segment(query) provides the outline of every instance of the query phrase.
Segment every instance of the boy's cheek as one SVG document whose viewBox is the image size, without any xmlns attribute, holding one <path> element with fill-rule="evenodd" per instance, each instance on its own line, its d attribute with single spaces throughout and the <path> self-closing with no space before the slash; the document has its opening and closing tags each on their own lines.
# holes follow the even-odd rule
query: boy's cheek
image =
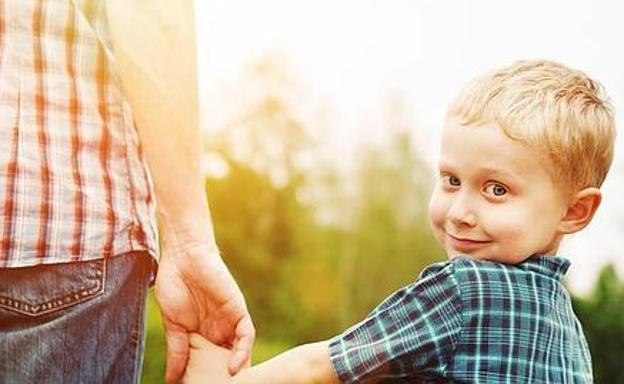
<svg viewBox="0 0 624 384">
<path fill-rule="evenodd" d="M 429 209 L 429 218 L 430 224 L 435 232 L 437 228 L 438 229 L 442 229 L 444 227 L 444 223 L 448 209 L 448 204 L 442 196 L 438 193 L 434 192 L 429 202 L 428 211 Z"/>
<path fill-rule="evenodd" d="M 527 217 L 526 210 L 521 207 L 509 206 L 497 206 L 482 210 L 480 217 L 480 223 L 484 231 L 494 237 L 506 239 L 514 239 L 521 235 L 525 232 L 527 225 L 533 226 L 535 219 L 527 221 Z"/>
<path fill-rule="evenodd" d="M 429 214 L 429 222 L 433 233 L 440 246 L 444 246 L 443 232 L 446 215 L 448 211 L 448 204 L 446 204 L 444 199 L 434 193 L 431 198 L 429 204 L 428 208 Z"/>
</svg>

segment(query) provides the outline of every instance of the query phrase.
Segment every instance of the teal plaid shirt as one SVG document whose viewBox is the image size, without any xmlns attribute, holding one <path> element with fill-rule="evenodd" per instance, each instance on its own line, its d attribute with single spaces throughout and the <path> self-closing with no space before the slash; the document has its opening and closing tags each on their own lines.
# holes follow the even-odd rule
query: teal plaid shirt
<svg viewBox="0 0 624 384">
<path fill-rule="evenodd" d="M 461 255 L 447 262 L 435 264 L 425 269 L 416 281 L 391 295 L 362 321 L 331 340 L 330 347 L 332 363 L 341 381 L 348 383 L 593 383 L 589 350 L 580 324 L 572 309 L 570 298 L 560 280 L 571 264 L 565 258 L 551 256 L 535 256 L 516 266 L 476 260 Z"/>
</svg>

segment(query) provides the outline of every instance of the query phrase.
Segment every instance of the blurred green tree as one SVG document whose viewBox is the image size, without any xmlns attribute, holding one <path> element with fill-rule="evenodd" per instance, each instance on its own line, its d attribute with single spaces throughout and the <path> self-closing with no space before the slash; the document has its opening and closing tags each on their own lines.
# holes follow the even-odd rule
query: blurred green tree
<svg viewBox="0 0 624 384">
<path fill-rule="evenodd" d="M 345 320 L 354 321 L 369 311 L 390 292 L 413 281 L 422 269 L 433 262 L 444 259 L 443 251 L 436 245 L 428 223 L 428 198 L 432 185 L 432 180 L 429 169 L 412 145 L 412 139 L 408 132 L 394 132 L 387 144 L 376 147 L 369 145 L 362 150 L 357 167 L 357 189 L 354 225 L 347 238 L 349 253 L 343 256 L 344 260 L 341 276 L 345 280 L 349 305 Z"/>
<path fill-rule="evenodd" d="M 592 294 L 587 298 L 573 298 L 573 304 L 576 312 L 583 326 L 584 331 L 587 337 L 592 356 L 594 371 L 594 379 L 596 383 L 624 383 L 624 371 L 622 355 L 624 351 L 624 282 L 618 278 L 614 265 L 608 265 L 601 271 Z"/>
</svg>

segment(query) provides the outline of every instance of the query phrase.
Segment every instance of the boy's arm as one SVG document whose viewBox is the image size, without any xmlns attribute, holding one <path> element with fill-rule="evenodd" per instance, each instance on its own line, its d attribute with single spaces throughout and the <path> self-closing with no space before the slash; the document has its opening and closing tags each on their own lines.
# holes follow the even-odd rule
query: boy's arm
<svg viewBox="0 0 624 384">
<path fill-rule="evenodd" d="M 233 377 L 232 382 L 236 384 L 270 383 L 277 384 L 336 384 L 340 383 L 332 366 L 330 358 L 328 341 L 323 341 L 314 343 L 302 345 L 289 350 L 263 363 L 248 369 L 244 369 L 238 374 Z"/>
<path fill-rule="evenodd" d="M 189 335 L 189 359 L 181 382 L 184 384 L 231 384 L 231 376 L 228 371 L 228 361 L 232 354 L 232 351 L 215 345 L 198 334 L 193 333 Z"/>
<path fill-rule="evenodd" d="M 183 382 L 189 384 L 201 383 L 240 384 L 268 383 L 277 384 L 329 384 L 340 383 L 331 364 L 329 352 L 329 342 L 325 341 L 299 346 L 285 352 L 259 365 L 243 370 L 238 374 L 232 377 L 227 373 L 227 361 L 232 352 L 228 350 L 215 345 L 197 334 L 191 334 L 190 339 L 190 358 Z"/>
</svg>

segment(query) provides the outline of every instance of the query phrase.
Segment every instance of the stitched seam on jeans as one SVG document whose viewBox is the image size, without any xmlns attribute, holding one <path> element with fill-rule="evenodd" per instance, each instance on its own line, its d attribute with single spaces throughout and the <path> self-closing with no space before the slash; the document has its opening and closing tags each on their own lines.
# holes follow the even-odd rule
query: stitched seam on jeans
<svg viewBox="0 0 624 384">
<path fill-rule="evenodd" d="M 30 304 L 23 301 L 0 296 L 0 308 L 4 308 L 28 316 L 39 316 L 61 310 L 75 305 L 88 300 L 103 293 L 104 291 L 106 276 L 106 260 L 102 258 L 101 262 L 96 263 L 96 281 L 95 286 L 71 292 L 61 297 L 46 301 L 42 303 Z"/>
<path fill-rule="evenodd" d="M 141 270 L 140 278 L 137 281 L 139 294 L 135 306 L 135 315 L 130 337 L 133 344 L 132 347 L 132 361 L 134 362 L 133 373 L 133 378 L 135 383 L 139 383 L 139 377 L 137 377 L 141 369 L 137 369 L 136 362 L 139 347 L 141 344 L 139 340 L 143 323 L 143 313 L 146 309 L 145 296 L 144 298 L 145 286 L 144 281 L 151 272 L 151 261 L 146 273 L 143 267 Z M 151 257 L 148 255 L 141 255 L 135 259 L 141 263 L 140 258 L 144 256 Z M 140 265 L 141 268 L 144 265 Z"/>
<path fill-rule="evenodd" d="M 141 261 L 139 258 L 143 256 L 134 256 L 136 257 L 135 261 L 139 269 L 139 273 L 135 282 L 135 289 L 138 293 L 137 297 L 138 297 L 134 304 L 134 310 L 135 316 L 134 316 L 131 328 L 131 339 L 134 344 L 138 344 L 139 324 L 139 317 L 141 309 L 141 297 L 143 296 L 143 292 L 142 281 L 144 276 Z"/>
</svg>

